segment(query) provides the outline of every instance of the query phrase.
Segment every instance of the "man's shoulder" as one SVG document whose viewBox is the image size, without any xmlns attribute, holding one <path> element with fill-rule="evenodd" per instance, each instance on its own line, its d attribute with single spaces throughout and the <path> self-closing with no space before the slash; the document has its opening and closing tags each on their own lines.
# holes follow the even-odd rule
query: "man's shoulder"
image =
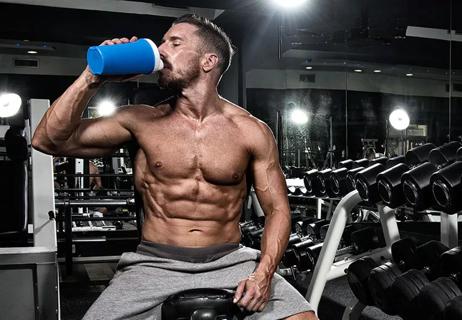
<svg viewBox="0 0 462 320">
<path fill-rule="evenodd" d="M 244 108 L 232 103 L 227 101 L 225 109 L 225 114 L 230 118 L 238 125 L 243 129 L 254 130 L 260 130 L 264 127 L 267 127 L 266 123 L 254 116 Z"/>
<path fill-rule="evenodd" d="M 246 142 L 252 145 L 258 144 L 262 142 L 272 138 L 273 134 L 269 126 L 263 121 L 254 116 L 249 112 L 243 108 L 231 103 L 230 104 L 228 113 L 245 138 Z"/>
<path fill-rule="evenodd" d="M 156 106 L 152 106 L 144 104 L 138 104 L 136 105 L 127 105 L 120 107 L 117 113 L 121 116 L 139 120 L 143 120 L 143 119 L 152 121 L 154 119 L 163 117 L 171 111 L 170 105 L 166 104 Z"/>
</svg>

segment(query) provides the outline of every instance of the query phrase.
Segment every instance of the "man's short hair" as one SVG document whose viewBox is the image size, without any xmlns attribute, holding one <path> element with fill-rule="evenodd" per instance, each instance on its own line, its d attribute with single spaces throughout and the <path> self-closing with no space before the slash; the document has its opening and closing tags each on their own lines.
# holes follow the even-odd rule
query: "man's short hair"
<svg viewBox="0 0 462 320">
<path fill-rule="evenodd" d="M 230 39 L 226 33 L 219 27 L 208 19 L 194 14 L 187 14 L 176 19 L 172 24 L 173 25 L 181 23 L 187 23 L 195 26 L 198 28 L 197 33 L 204 42 L 207 50 L 216 50 L 216 52 L 219 57 L 219 62 L 220 74 L 223 74 L 229 67 L 234 53 L 234 49 Z"/>
</svg>

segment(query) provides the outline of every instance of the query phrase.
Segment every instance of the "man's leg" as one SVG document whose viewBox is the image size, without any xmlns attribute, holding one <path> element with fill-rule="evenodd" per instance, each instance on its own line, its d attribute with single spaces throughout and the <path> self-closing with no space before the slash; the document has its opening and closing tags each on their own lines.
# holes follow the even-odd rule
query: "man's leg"
<svg viewBox="0 0 462 320">
<path fill-rule="evenodd" d="M 318 320 L 318 319 L 313 311 L 308 311 L 310 312 L 305 312 L 294 315 L 287 318 L 285 319 L 288 320 Z"/>
<path fill-rule="evenodd" d="M 119 264 L 130 264 L 130 266 L 117 272 L 110 284 L 93 304 L 84 316 L 84 320 L 128 319 L 133 320 L 150 319 L 160 320 L 160 304 L 170 295 L 189 288 L 194 287 L 194 283 L 186 281 L 183 273 L 175 272 L 156 267 L 155 263 L 149 264 L 150 257 L 134 253 L 124 253 Z M 140 259 L 144 263 L 137 263 Z"/>
</svg>

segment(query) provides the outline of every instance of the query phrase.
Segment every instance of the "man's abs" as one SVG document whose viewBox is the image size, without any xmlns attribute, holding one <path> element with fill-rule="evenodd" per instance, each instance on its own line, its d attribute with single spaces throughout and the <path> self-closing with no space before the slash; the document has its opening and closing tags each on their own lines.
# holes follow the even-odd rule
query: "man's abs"
<svg viewBox="0 0 462 320">
<path fill-rule="evenodd" d="M 246 195 L 246 186 L 245 174 L 236 184 L 224 185 L 216 185 L 206 180 L 202 175 L 198 174 L 188 178 L 171 177 L 167 179 L 165 176 L 157 177 L 149 171 L 149 166 L 138 166 L 142 162 L 147 161 L 137 157 L 137 168 L 135 172 L 135 184 L 142 197 L 145 217 L 142 233 L 144 240 L 165 244 L 186 247 L 202 247 L 224 243 L 239 242 L 240 238 L 239 221 L 242 205 Z"/>
</svg>

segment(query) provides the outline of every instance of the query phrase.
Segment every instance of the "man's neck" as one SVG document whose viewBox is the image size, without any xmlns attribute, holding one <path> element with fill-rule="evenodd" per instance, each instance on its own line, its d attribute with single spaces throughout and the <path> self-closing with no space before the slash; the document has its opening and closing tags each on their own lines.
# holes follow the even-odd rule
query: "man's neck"
<svg viewBox="0 0 462 320">
<path fill-rule="evenodd" d="M 216 87 L 206 83 L 198 83 L 190 87 L 183 89 L 175 101 L 175 111 L 188 118 L 201 122 L 207 117 L 214 113 L 216 113 L 220 100 Z"/>
</svg>

